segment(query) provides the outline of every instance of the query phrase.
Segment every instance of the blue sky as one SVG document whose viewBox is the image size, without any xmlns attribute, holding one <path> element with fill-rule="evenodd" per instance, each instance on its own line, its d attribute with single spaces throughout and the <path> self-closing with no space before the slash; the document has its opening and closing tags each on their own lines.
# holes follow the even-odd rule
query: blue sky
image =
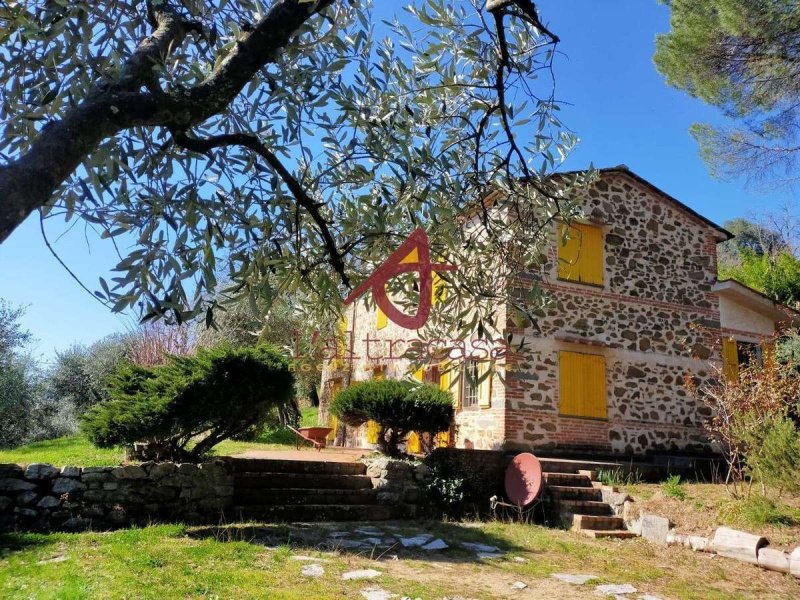
<svg viewBox="0 0 800 600">
<path fill-rule="evenodd" d="M 571 169 L 585 168 L 591 161 L 598 167 L 624 164 L 668 193 L 717 222 L 777 206 L 787 199 L 777 194 L 767 195 L 745 189 L 742 182 L 726 183 L 711 179 L 687 130 L 694 121 L 720 123 L 718 111 L 666 86 L 652 64 L 656 33 L 668 31 L 669 9 L 654 0 L 539 0 L 538 5 L 546 22 L 562 39 L 556 64 L 557 98 L 572 105 L 563 110 L 563 120 L 583 141 L 565 165 Z M 24 324 L 37 339 L 34 351 L 46 359 L 75 342 L 89 343 L 105 335 L 131 327 L 131 319 L 115 315 L 83 291 L 49 253 L 42 240 L 37 219 L 30 219 L 0 246 L 0 298 L 28 306 Z M 54 245 L 61 257 L 92 289 L 116 262 L 110 245 L 85 234 L 81 222 Z M 48 226 L 53 241 L 60 232 L 56 223 Z"/>
</svg>

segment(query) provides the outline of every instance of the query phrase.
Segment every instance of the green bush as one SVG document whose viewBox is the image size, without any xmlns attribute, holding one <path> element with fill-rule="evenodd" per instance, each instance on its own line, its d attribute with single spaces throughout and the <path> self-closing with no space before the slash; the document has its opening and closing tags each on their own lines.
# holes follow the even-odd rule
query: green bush
<svg viewBox="0 0 800 600">
<path fill-rule="evenodd" d="M 661 484 L 662 489 L 667 496 L 683 501 L 687 496 L 685 488 L 679 475 L 673 475 Z"/>
<path fill-rule="evenodd" d="M 760 494 L 752 494 L 746 498 L 731 500 L 727 505 L 723 506 L 720 512 L 724 521 L 731 524 L 749 527 L 761 527 L 769 525 L 780 525 L 796 526 L 800 520 L 800 512 Z"/>
<path fill-rule="evenodd" d="M 748 474 L 764 485 L 794 494 L 800 493 L 800 431 L 792 419 L 784 416 L 760 419 L 756 425 L 749 429 L 744 437 L 747 447 L 745 458 Z"/>
<path fill-rule="evenodd" d="M 149 442 L 159 448 L 160 459 L 198 460 L 220 441 L 241 435 L 272 420 L 288 420 L 295 409 L 292 396 L 293 378 L 286 359 L 276 348 L 269 346 L 240 349 L 221 346 L 210 350 L 199 350 L 195 356 L 169 356 L 166 364 L 148 368 L 125 364 L 109 379 L 109 400 L 89 409 L 82 418 L 83 429 L 91 441 L 99 447 L 109 447 L 141 441 Z"/>
<path fill-rule="evenodd" d="M 455 416 L 450 393 L 429 384 L 416 384 L 404 381 L 386 380 L 372 380 L 356 383 L 338 393 L 331 403 L 330 412 L 348 425 L 359 426 L 370 420 L 377 422 L 380 427 L 378 441 L 381 451 L 391 456 L 398 455 L 398 444 L 411 432 L 435 434 L 449 429 Z"/>
</svg>

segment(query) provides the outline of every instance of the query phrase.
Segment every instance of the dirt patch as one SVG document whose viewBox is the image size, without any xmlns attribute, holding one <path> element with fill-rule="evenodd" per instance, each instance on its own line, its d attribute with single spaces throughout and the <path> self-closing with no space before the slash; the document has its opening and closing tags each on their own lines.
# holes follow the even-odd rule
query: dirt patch
<svg viewBox="0 0 800 600">
<path fill-rule="evenodd" d="M 711 537 L 718 526 L 729 526 L 767 537 L 772 547 L 791 550 L 800 544 L 800 498 L 784 496 L 776 500 L 787 508 L 789 513 L 793 512 L 798 516 L 794 524 L 771 524 L 757 525 L 747 521 L 741 511 L 742 500 L 733 498 L 724 485 L 716 484 L 686 483 L 682 486 L 687 496 L 683 500 L 667 496 L 659 484 L 640 484 L 622 487 L 622 489 L 633 496 L 638 510 L 667 517 L 675 524 L 677 532 Z"/>
</svg>

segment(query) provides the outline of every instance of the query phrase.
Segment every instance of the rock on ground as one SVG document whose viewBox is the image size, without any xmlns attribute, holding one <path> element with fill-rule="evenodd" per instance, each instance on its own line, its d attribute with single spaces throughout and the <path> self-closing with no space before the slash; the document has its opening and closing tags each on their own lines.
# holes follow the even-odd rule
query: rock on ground
<svg viewBox="0 0 800 600">
<path fill-rule="evenodd" d="M 301 574 L 307 577 L 320 577 L 324 575 L 325 571 L 321 564 L 311 564 L 303 567 L 301 571 Z"/>
<path fill-rule="evenodd" d="M 597 577 L 592 575 L 573 574 L 563 573 L 558 573 L 550 575 L 556 579 L 568 583 L 576 585 L 583 585 L 587 583 L 592 580 L 597 579 Z"/>
<path fill-rule="evenodd" d="M 599 585 L 594 589 L 599 593 L 610 595 L 617 595 L 632 594 L 637 592 L 637 589 L 633 586 L 629 584 L 607 584 L 605 585 Z"/>
<path fill-rule="evenodd" d="M 376 578 L 382 574 L 382 572 L 372 569 L 364 569 L 362 570 L 358 570 L 347 572 L 342 575 L 342 580 L 348 580 L 371 579 Z"/>
</svg>

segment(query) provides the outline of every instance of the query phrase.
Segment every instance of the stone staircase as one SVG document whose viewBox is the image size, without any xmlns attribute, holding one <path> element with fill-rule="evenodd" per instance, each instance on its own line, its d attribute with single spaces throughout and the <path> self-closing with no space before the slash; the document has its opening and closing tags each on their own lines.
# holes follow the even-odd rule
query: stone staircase
<svg viewBox="0 0 800 600">
<path fill-rule="evenodd" d="M 243 459 L 232 459 L 234 475 L 234 489 L 233 506 L 228 517 L 237 520 L 283 521 L 374 521 L 390 519 L 394 516 L 392 506 L 377 504 L 377 490 L 373 489 L 372 480 L 366 474 L 367 466 L 358 462 L 328 462 L 318 461 Z"/>
<path fill-rule="evenodd" d="M 565 526 L 593 538 L 614 538 L 625 539 L 637 536 L 626 529 L 623 518 L 615 515 L 611 506 L 603 500 L 602 483 L 595 481 L 597 472 L 593 467 L 597 465 L 578 461 L 552 460 L 545 459 L 541 461 L 549 512 L 557 518 Z"/>
</svg>

